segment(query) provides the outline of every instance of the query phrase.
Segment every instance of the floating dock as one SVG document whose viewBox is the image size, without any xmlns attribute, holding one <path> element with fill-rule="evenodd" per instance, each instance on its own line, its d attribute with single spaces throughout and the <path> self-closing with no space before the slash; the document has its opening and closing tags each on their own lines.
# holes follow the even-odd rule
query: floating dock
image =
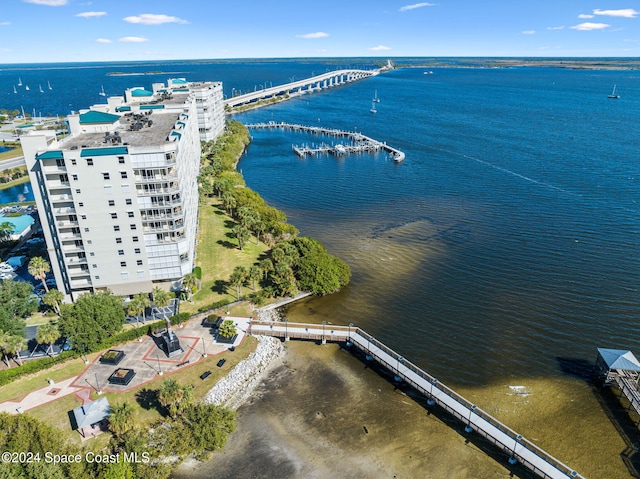
<svg viewBox="0 0 640 479">
<path fill-rule="evenodd" d="M 263 335 L 289 339 L 312 340 L 325 344 L 327 341 L 345 343 L 347 347 L 354 347 L 365 353 L 367 361 L 375 361 L 394 374 L 398 381 L 404 381 L 426 397 L 429 405 L 438 405 L 464 424 L 466 433 L 477 433 L 488 440 L 508 456 L 508 462 L 513 465 L 519 462 L 539 477 L 553 479 L 579 478 L 584 479 L 581 475 L 481 409 L 382 343 L 360 328 L 353 326 L 338 326 L 334 325 L 260 321 L 251 321 L 247 333 L 255 335 Z"/>
<path fill-rule="evenodd" d="M 348 154 L 386 152 L 394 162 L 399 163 L 405 159 L 405 154 L 401 151 L 388 145 L 357 132 L 352 132 L 344 130 L 334 129 L 281 122 L 269 122 L 267 123 L 247 124 L 246 127 L 250 129 L 281 129 L 291 131 L 308 133 L 342 139 L 349 143 L 341 143 L 329 145 L 324 143 L 319 146 L 293 145 L 293 149 L 296 154 L 301 157 L 312 156 L 323 154 L 331 154 L 337 157 L 344 156 Z"/>
</svg>

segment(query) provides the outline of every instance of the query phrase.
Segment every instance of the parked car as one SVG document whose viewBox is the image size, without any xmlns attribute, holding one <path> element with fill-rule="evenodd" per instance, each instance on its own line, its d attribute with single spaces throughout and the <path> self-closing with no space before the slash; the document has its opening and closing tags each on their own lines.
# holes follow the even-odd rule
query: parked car
<svg viewBox="0 0 640 479">
<path fill-rule="evenodd" d="M 13 279 L 13 273 L 1 272 L 0 273 L 0 280 L 11 279 Z"/>
<path fill-rule="evenodd" d="M 26 244 L 31 245 L 36 245 L 44 243 L 45 240 L 43 238 L 39 237 L 35 237 L 26 241 Z"/>
<path fill-rule="evenodd" d="M 56 283 L 55 279 L 51 278 L 47 279 L 46 278 L 45 282 L 48 287 L 56 287 Z"/>
<path fill-rule="evenodd" d="M 14 268 L 12 266 L 5 262 L 1 263 L 0 264 L 0 273 L 12 273 L 14 272 Z"/>
</svg>

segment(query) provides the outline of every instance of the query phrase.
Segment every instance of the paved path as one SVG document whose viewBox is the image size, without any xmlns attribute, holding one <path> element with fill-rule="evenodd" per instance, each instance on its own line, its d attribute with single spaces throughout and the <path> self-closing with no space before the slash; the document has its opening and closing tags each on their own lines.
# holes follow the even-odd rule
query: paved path
<svg viewBox="0 0 640 479">
<path fill-rule="evenodd" d="M 201 326 L 201 318 L 197 315 L 183 326 L 174 328 L 183 349 L 182 353 L 170 358 L 158 347 L 159 338 L 144 336 L 141 341 L 133 341 L 113 348 L 125 352 L 125 357 L 117 366 L 102 364 L 99 357 L 87 366 L 81 374 L 29 393 L 22 397 L 0 403 L 0 412 L 20 413 L 67 395 L 74 394 L 84 403 L 89 402 L 92 391 L 99 389 L 103 391 L 118 392 L 126 391 L 139 386 L 156 378 L 160 372 L 170 373 L 193 364 L 203 359 L 203 354 L 212 355 L 220 354 L 232 346 L 238 346 L 245 338 L 250 318 L 240 317 L 222 316 L 235 322 L 238 334 L 232 344 L 218 342 L 213 329 Z M 133 368 L 136 374 L 128 385 L 109 384 L 108 378 L 118 368 Z"/>
</svg>

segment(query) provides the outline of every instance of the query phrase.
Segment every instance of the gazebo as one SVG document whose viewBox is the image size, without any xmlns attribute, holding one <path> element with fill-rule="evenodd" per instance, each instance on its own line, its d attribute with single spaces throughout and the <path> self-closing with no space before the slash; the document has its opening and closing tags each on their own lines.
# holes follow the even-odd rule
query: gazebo
<svg viewBox="0 0 640 479">
<path fill-rule="evenodd" d="M 628 372 L 637 377 L 640 370 L 640 363 L 631 351 L 625 350 L 598 348 L 598 356 L 596 362 L 596 371 L 597 377 L 601 379 L 605 385 L 615 382 L 615 377 L 619 374 L 618 370 Z"/>
<path fill-rule="evenodd" d="M 99 399 L 88 403 L 73 409 L 73 414 L 76 424 L 76 428 L 83 438 L 86 439 L 102 432 L 102 428 L 111 412 L 110 406 L 106 396 Z"/>
</svg>

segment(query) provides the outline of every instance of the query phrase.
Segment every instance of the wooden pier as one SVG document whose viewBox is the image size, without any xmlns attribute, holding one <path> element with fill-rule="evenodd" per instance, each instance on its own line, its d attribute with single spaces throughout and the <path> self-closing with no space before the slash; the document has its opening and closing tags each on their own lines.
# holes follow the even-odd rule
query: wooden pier
<svg viewBox="0 0 640 479">
<path fill-rule="evenodd" d="M 343 139 L 351 143 L 345 144 L 341 143 L 333 145 L 326 144 L 324 143 L 317 147 L 302 146 L 294 145 L 293 149 L 299 157 L 313 156 L 320 154 L 331 154 L 338 157 L 344 156 L 348 154 L 363 153 L 373 153 L 381 151 L 385 151 L 394 162 L 399 163 L 405 159 L 405 154 L 401 151 L 386 144 L 386 143 L 378 141 L 357 132 L 352 132 L 344 130 L 334 129 L 281 122 L 267 122 L 269 123 L 247 124 L 246 127 L 250 129 L 281 129 L 298 132 L 302 132 Z"/>
<path fill-rule="evenodd" d="M 426 397 L 430 405 L 437 405 L 466 425 L 465 430 L 469 433 L 474 432 L 482 436 L 508 455 L 511 465 L 519 462 L 540 477 L 553 479 L 572 478 L 584 478 L 579 474 L 472 403 L 358 327 L 283 322 L 253 321 L 249 324 L 248 333 L 278 337 L 285 339 L 315 340 L 323 344 L 328 341 L 344 343 L 349 347 L 354 347 L 365 353 L 367 360 L 376 361 L 395 375 L 398 380 L 404 381 Z"/>
</svg>

